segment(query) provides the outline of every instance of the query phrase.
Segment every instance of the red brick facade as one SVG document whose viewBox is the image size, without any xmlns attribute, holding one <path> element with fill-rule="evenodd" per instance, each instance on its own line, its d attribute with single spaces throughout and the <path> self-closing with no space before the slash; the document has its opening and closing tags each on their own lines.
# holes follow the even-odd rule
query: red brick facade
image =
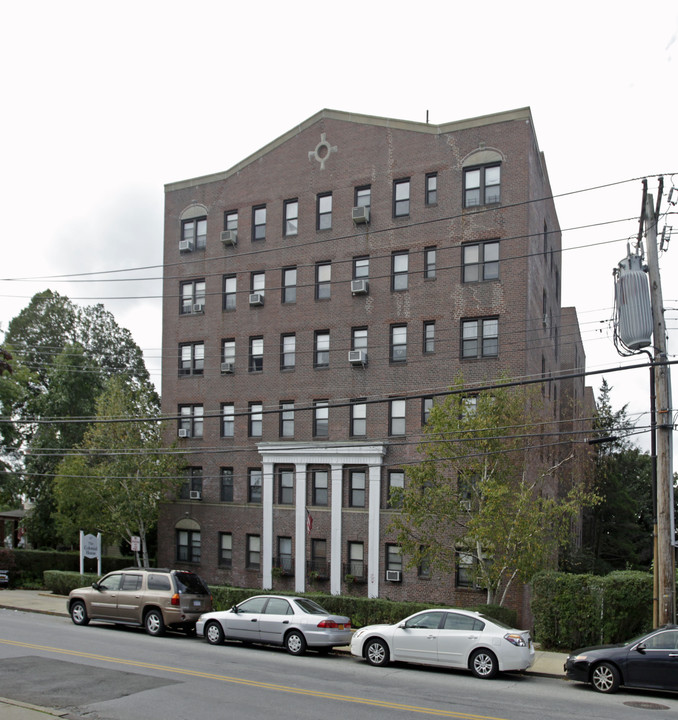
<svg viewBox="0 0 678 720">
<path fill-rule="evenodd" d="M 455 575 L 422 579 L 415 570 L 403 569 L 400 582 L 386 582 L 388 473 L 414 461 L 422 424 L 422 398 L 446 390 L 460 371 L 467 382 L 491 381 L 503 373 L 520 379 L 558 372 L 560 360 L 560 232 L 543 156 L 539 151 L 529 108 L 438 126 L 323 110 L 225 173 L 166 186 L 162 412 L 169 417 L 203 408 L 202 437 L 179 438 L 178 444 L 189 451 L 201 498 L 165 504 L 161 513 L 159 559 L 164 565 L 183 565 L 177 553 L 210 582 L 252 587 L 321 588 L 335 592 L 355 591 L 397 599 L 427 600 L 464 605 L 477 602 L 483 595 L 455 585 Z M 358 451 L 363 446 L 380 449 L 376 486 L 365 473 L 364 507 L 351 495 L 350 472 L 365 465 L 337 464 L 331 449 Z M 326 540 L 330 579 L 311 582 L 308 567 L 312 540 Z M 349 543 L 363 543 L 366 582 L 346 586 Z M 273 576 L 280 538 L 291 538 L 294 577 Z M 356 225 L 351 216 L 360 188 L 370 187 L 370 223 Z M 356 348 L 354 329 L 367 329 L 367 365 L 350 364 L 347 352 Z M 369 259 L 367 294 L 352 294 L 356 258 Z M 264 501 L 249 502 L 248 473 L 251 468 L 264 472 Z M 463 358 L 462 328 L 474 329 L 487 336 L 477 342 L 477 358 Z M 364 434 L 352 435 L 351 400 L 366 399 Z M 327 472 L 327 504 L 313 504 L 313 469 Z M 294 402 L 294 435 L 281 437 L 280 402 Z M 328 402 L 327 435 L 314 436 L 314 402 Z M 246 569 L 248 534 L 261 536 L 259 569 Z M 294 368 L 281 368 L 282 335 L 295 335 Z M 544 392 L 544 413 L 555 421 L 562 411 L 556 388 Z M 295 302 L 283 302 L 284 269 L 296 268 Z M 291 469 L 293 503 L 281 502 L 279 469 Z M 221 468 L 233 468 L 233 500 L 221 501 Z M 219 564 L 219 533 L 231 533 L 231 567 Z M 406 398 L 404 428 L 391 426 L 392 399 Z M 263 305 L 249 304 L 254 273 L 264 273 Z M 261 436 L 250 437 L 250 403 L 261 403 Z M 266 206 L 265 239 L 254 239 L 254 208 Z M 265 449 L 291 451 L 290 462 L 265 466 Z M 233 436 L 223 437 L 222 404 L 233 404 Z M 235 340 L 234 372 L 224 372 L 224 340 Z M 237 212 L 237 245 L 222 242 L 222 232 L 233 225 L 232 212 Z M 201 431 L 187 416 L 171 430 L 172 441 L 181 427 Z M 310 535 L 305 529 L 305 507 L 314 519 Z M 485 261 L 470 268 L 476 250 Z M 434 345 L 426 348 L 425 323 Z M 498 247 L 498 265 L 491 260 Z"/>
</svg>

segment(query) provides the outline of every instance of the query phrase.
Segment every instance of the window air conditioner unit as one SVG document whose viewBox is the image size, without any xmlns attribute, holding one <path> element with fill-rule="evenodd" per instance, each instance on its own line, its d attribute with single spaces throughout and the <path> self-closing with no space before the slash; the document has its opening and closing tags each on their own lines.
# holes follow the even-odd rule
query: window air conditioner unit
<svg viewBox="0 0 678 720">
<path fill-rule="evenodd" d="M 364 279 L 351 280 L 351 291 L 353 295 L 364 294 L 368 294 L 368 280 Z"/>
<path fill-rule="evenodd" d="M 189 493 L 190 500 L 201 500 L 201 492 L 199 491 L 191 490 Z"/>
<path fill-rule="evenodd" d="M 348 360 L 350 364 L 363 366 L 367 364 L 367 352 L 364 350 L 352 350 L 348 352 Z"/>
<path fill-rule="evenodd" d="M 237 243 L 237 230 L 225 230 L 221 232 L 221 240 L 224 246 L 235 246 Z"/>
<path fill-rule="evenodd" d="M 178 431 L 178 437 L 183 438 L 189 438 L 190 436 L 190 432 L 188 429 L 184 428 L 180 428 Z"/>
<path fill-rule="evenodd" d="M 192 312 L 195 313 L 204 313 L 204 303 L 194 303 L 192 307 Z"/>
<path fill-rule="evenodd" d="M 183 240 L 179 242 L 179 248 L 180 252 L 191 252 L 193 249 L 193 242 L 190 240 Z"/>
<path fill-rule="evenodd" d="M 249 296 L 249 305 L 254 306 L 263 306 L 264 302 L 264 297 L 263 293 L 251 293 Z"/>
<path fill-rule="evenodd" d="M 355 224 L 366 224 L 370 222 L 370 208 L 363 206 L 357 206 L 352 208 L 352 219 Z"/>
<path fill-rule="evenodd" d="M 221 365 L 221 372 L 224 373 L 233 373 L 234 371 L 234 363 L 230 362 L 222 362 Z"/>
<path fill-rule="evenodd" d="M 401 571 L 395 570 L 386 570 L 386 580 L 390 582 L 401 582 Z"/>
</svg>

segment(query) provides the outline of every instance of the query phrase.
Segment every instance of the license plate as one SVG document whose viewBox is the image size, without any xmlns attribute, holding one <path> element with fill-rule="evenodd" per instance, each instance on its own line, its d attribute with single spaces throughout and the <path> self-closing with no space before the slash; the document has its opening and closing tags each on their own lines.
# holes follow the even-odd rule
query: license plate
<svg viewBox="0 0 678 720">
<path fill-rule="evenodd" d="M 195 607 L 199 607 L 202 605 L 202 601 L 198 600 L 193 600 L 193 606 Z"/>
<path fill-rule="evenodd" d="M 338 624 L 338 628 L 339 630 L 343 630 L 344 628 L 344 624 Z"/>
</svg>

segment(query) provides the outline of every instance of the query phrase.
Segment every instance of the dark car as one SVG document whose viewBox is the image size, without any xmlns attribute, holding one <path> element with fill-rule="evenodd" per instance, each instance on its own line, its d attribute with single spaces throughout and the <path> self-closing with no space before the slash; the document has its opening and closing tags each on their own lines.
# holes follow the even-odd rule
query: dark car
<svg viewBox="0 0 678 720">
<path fill-rule="evenodd" d="M 568 678 L 580 682 L 591 683 L 596 690 L 603 693 L 613 693 L 622 685 L 627 687 L 669 691 L 678 691 L 678 625 L 665 625 L 622 644 L 616 645 L 591 647 L 578 650 L 568 656 L 564 668 Z"/>
</svg>

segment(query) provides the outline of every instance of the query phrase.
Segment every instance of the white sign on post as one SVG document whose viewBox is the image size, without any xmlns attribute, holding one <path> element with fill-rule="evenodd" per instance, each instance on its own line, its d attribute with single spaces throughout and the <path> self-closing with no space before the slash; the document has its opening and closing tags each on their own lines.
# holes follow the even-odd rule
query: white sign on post
<svg viewBox="0 0 678 720">
<path fill-rule="evenodd" d="M 139 552 L 141 549 L 141 540 L 139 536 L 132 536 L 130 541 L 131 549 L 134 552 Z"/>
<path fill-rule="evenodd" d="M 97 570 L 99 577 L 101 574 L 101 534 L 99 533 L 95 536 L 91 534 L 85 535 L 83 531 L 80 531 L 80 575 L 84 574 L 84 558 L 97 558 Z"/>
</svg>

